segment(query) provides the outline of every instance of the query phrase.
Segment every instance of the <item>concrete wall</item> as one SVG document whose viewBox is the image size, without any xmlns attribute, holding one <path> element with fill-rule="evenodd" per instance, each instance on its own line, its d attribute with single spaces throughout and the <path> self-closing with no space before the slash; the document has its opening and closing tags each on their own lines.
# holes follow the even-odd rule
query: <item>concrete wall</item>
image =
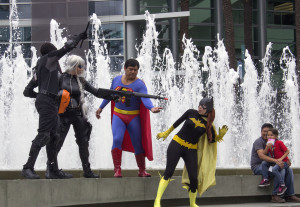
<svg viewBox="0 0 300 207">
<path fill-rule="evenodd" d="M 93 179 L 77 178 L 62 180 L 48 180 L 44 179 L 36 180 L 0 180 L 0 207 L 36 206 L 62 206 L 84 204 L 103 203 L 118 202 L 135 201 L 154 200 L 156 195 L 158 185 L 160 178 L 156 176 L 149 178 L 130 177 L 116 178 L 107 178 Z M 262 189 L 257 187 L 261 176 L 243 175 L 217 175 L 217 185 L 209 189 L 203 195 L 203 197 L 233 197 L 265 195 L 271 195 L 272 187 Z M 165 192 L 163 199 L 173 199 L 188 198 L 188 194 L 186 190 L 181 187 L 181 176 L 173 176 L 175 180 L 171 182 Z M 296 194 L 300 194 L 300 174 L 295 174 L 294 182 Z"/>
</svg>

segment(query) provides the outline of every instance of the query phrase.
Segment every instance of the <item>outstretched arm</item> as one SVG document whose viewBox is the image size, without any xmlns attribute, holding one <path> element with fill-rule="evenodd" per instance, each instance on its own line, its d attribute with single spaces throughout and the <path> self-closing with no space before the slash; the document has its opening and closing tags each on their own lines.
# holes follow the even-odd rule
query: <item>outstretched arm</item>
<svg viewBox="0 0 300 207">
<path fill-rule="evenodd" d="M 163 138 L 164 141 L 172 131 L 177 127 L 186 119 L 187 119 L 190 112 L 190 110 L 187 110 L 172 126 L 167 130 L 163 132 L 157 134 L 157 139 L 159 139 Z"/>
<path fill-rule="evenodd" d="M 101 98 L 109 100 L 114 100 L 118 97 L 110 93 L 106 90 L 101 88 L 97 89 L 94 87 L 87 81 L 83 78 L 80 78 L 80 82 L 81 81 L 83 85 L 85 90 L 89 92 L 95 96 L 99 98 Z"/>
</svg>

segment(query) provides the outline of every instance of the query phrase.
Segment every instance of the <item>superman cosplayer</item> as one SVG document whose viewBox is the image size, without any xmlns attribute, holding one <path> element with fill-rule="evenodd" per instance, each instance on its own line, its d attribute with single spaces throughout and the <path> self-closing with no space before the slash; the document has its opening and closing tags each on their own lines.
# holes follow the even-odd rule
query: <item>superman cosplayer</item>
<svg viewBox="0 0 300 207">
<path fill-rule="evenodd" d="M 161 107 L 154 107 L 150 99 L 148 98 L 142 98 L 133 96 L 130 100 L 130 106 L 126 106 L 124 96 L 121 101 L 116 103 L 112 101 L 111 105 L 112 115 L 112 126 L 113 138 L 112 155 L 114 166 L 114 177 L 122 177 L 121 170 L 121 164 L 122 152 L 123 150 L 135 153 L 136 160 L 139 170 L 138 177 L 150 177 L 151 175 L 145 171 L 145 157 L 147 157 L 149 161 L 153 160 L 151 136 L 151 131 L 149 109 L 154 113 L 160 112 Z M 147 88 L 144 82 L 137 77 L 139 66 L 138 60 L 130 59 L 125 62 L 124 71 L 125 69 L 125 75 L 115 77 L 112 82 L 110 89 L 118 90 L 122 90 L 143 93 L 147 94 Z M 110 101 L 104 99 L 96 113 L 97 118 L 100 118 L 100 114 L 102 110 Z"/>
</svg>

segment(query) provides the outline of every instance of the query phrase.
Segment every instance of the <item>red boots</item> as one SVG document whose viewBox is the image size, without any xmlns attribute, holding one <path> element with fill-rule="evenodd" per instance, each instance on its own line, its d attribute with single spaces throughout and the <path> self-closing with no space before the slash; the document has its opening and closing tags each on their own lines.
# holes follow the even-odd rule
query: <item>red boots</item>
<svg viewBox="0 0 300 207">
<path fill-rule="evenodd" d="M 121 164 L 122 154 L 122 150 L 118 149 L 119 148 L 115 148 L 111 151 L 112 153 L 112 155 L 114 167 L 114 173 L 115 171 L 114 177 L 122 177 L 121 170 Z M 143 153 L 141 154 L 135 155 L 137 164 L 139 168 L 139 171 L 138 176 L 141 177 L 151 177 L 151 175 L 145 171 L 145 154 Z"/>
<path fill-rule="evenodd" d="M 135 155 L 137 164 L 139 168 L 139 171 L 138 176 L 141 177 L 151 177 L 151 174 L 147 173 L 145 170 L 145 154 L 143 153 L 141 154 Z"/>
<path fill-rule="evenodd" d="M 121 170 L 121 162 L 122 154 L 122 150 L 118 149 L 119 148 L 115 148 L 110 152 L 112 152 L 112 156 L 114 165 L 114 173 L 115 171 L 114 177 L 122 177 Z"/>
</svg>

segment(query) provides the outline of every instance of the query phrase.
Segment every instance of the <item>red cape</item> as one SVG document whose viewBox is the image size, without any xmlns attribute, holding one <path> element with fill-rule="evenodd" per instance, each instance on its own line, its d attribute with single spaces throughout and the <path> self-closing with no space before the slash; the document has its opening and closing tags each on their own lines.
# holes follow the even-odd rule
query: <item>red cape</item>
<svg viewBox="0 0 300 207">
<path fill-rule="evenodd" d="M 142 142 L 142 146 L 144 150 L 145 154 L 145 155 L 149 161 L 153 161 L 152 141 L 151 136 L 151 130 L 150 115 L 149 110 L 145 107 L 143 103 L 141 101 L 140 108 L 140 118 L 141 124 Z M 133 152 L 134 154 L 134 149 L 128 131 L 126 130 L 125 132 L 123 141 L 122 146 L 122 150 L 124 151 Z M 112 120 L 115 103 L 114 101 L 111 101 L 111 120 Z"/>
</svg>

